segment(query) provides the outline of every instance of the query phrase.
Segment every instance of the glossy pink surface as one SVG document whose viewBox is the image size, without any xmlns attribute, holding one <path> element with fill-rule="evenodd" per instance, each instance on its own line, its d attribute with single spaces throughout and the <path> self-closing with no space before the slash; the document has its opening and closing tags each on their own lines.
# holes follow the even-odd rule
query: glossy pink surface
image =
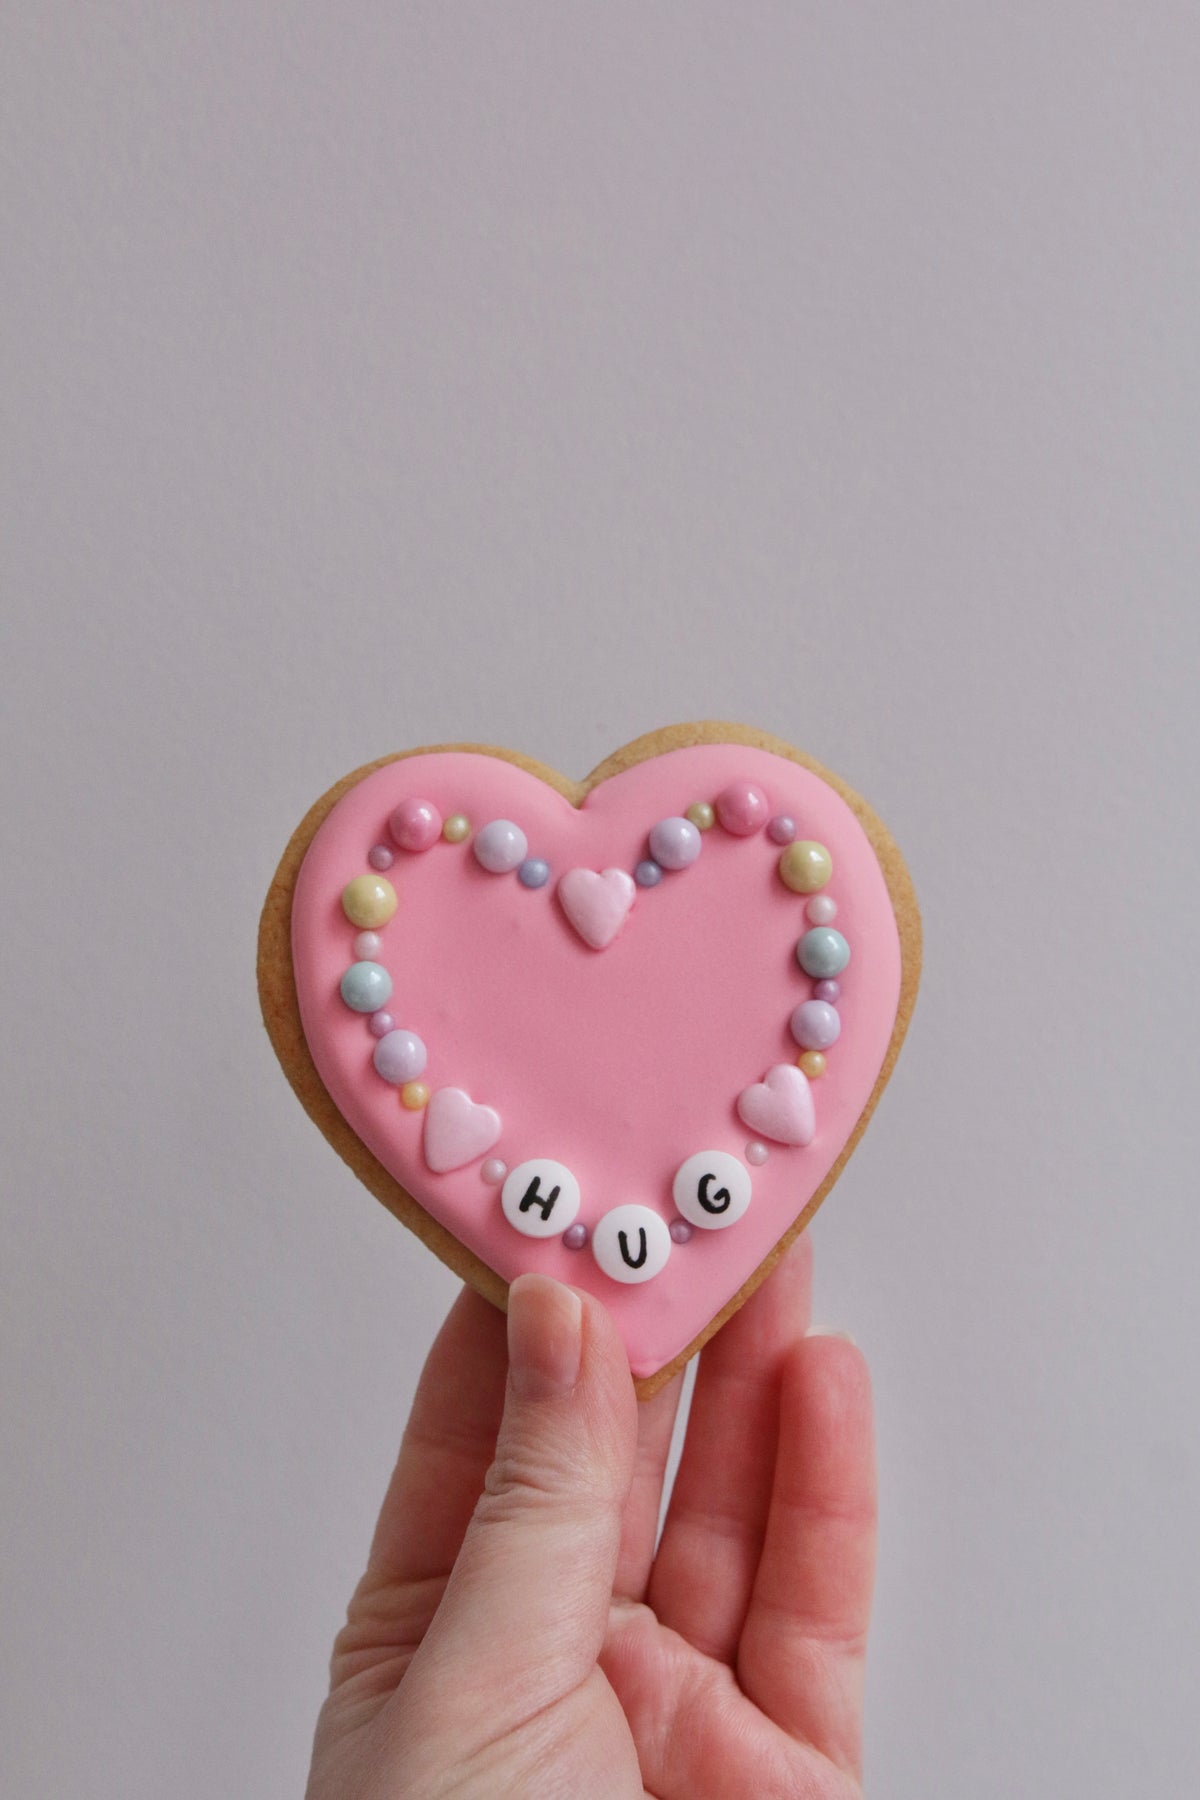
<svg viewBox="0 0 1200 1800">
<path fill-rule="evenodd" d="M 892 1033 L 900 986 L 900 945 L 883 876 L 862 827 L 838 795 L 810 771 L 763 750 L 711 745 L 667 753 L 598 786 L 579 810 L 534 777 L 494 757 L 456 752 L 401 759 L 364 778 L 338 803 L 318 832 L 299 872 L 293 911 L 293 949 L 301 1015 L 317 1068 L 343 1116 L 407 1190 L 506 1280 L 534 1268 L 592 1291 L 607 1304 L 624 1336 L 634 1374 L 648 1376 L 683 1350 L 757 1267 L 829 1172 L 874 1085 Z M 672 1181 L 682 1161 L 698 1151 L 720 1149 L 743 1157 L 747 1133 L 737 1114 L 738 1097 L 776 1064 L 795 1060 L 788 1019 L 814 986 L 798 967 L 793 948 L 805 928 L 804 903 L 777 876 L 778 850 L 762 832 L 746 839 L 709 831 L 697 863 L 638 895 L 616 938 L 599 954 L 579 938 L 554 895 L 558 876 L 573 868 L 633 870 L 651 824 L 741 780 L 755 783 L 775 814 L 784 813 L 832 852 L 839 924 L 854 952 L 837 1002 L 843 1031 L 814 1094 L 816 1133 L 807 1147 L 773 1146 L 767 1164 L 752 1169 L 753 1195 L 746 1215 L 727 1231 L 694 1233 L 651 1282 L 623 1287 L 603 1274 L 591 1253 L 514 1232 L 475 1162 L 434 1174 L 422 1154 L 423 1114 L 406 1111 L 372 1066 L 373 1037 L 337 993 L 355 937 L 339 899 L 401 801 L 416 796 L 475 820 L 513 819 L 554 873 L 538 891 L 480 869 L 467 842 L 397 857 L 389 876 L 400 900 L 378 957 L 395 982 L 389 1008 L 397 1027 L 418 1033 L 429 1051 L 423 1079 L 433 1090 L 459 1088 L 500 1116 L 494 1152 L 510 1166 L 541 1156 L 566 1164 L 582 1186 L 581 1221 L 591 1229 L 612 1207 L 636 1201 L 673 1220 Z"/>
</svg>

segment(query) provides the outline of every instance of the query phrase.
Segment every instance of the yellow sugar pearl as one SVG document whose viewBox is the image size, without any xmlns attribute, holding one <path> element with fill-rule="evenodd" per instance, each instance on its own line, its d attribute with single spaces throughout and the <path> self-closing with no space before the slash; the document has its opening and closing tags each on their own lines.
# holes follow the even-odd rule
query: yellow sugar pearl
<svg viewBox="0 0 1200 1800">
<path fill-rule="evenodd" d="M 470 825 L 468 818 L 462 814 L 454 814 L 446 818 L 442 828 L 442 835 L 447 842 L 454 843 L 460 843 L 469 835 Z"/>
<path fill-rule="evenodd" d="M 343 911 L 350 922 L 361 929 L 374 929 L 386 923 L 396 911 L 397 897 L 391 882 L 378 875 L 362 875 L 351 880 L 343 890 L 342 899 Z"/>
<path fill-rule="evenodd" d="M 826 1058 L 820 1051 L 810 1050 L 803 1053 L 798 1059 L 798 1066 L 808 1079 L 817 1079 L 825 1073 L 826 1067 Z"/>
<path fill-rule="evenodd" d="M 825 846 L 814 841 L 802 840 L 789 844 L 783 851 L 779 860 L 779 873 L 786 886 L 796 893 L 811 894 L 824 887 L 830 880 L 833 868 L 831 855 Z"/>
<path fill-rule="evenodd" d="M 703 832 L 711 829 L 715 821 L 715 814 L 713 806 L 706 802 L 697 802 L 689 806 L 684 817 Z"/>
<path fill-rule="evenodd" d="M 411 1081 L 404 1084 L 400 1090 L 400 1100 L 403 1106 L 410 1110 L 422 1110 L 427 1104 L 430 1097 L 430 1091 L 427 1085 L 419 1081 Z"/>
</svg>

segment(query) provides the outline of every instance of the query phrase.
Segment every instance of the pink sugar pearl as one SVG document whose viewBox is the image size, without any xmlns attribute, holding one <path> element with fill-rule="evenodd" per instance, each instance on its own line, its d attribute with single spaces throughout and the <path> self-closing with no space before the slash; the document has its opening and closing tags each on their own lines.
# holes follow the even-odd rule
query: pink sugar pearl
<svg viewBox="0 0 1200 1800">
<path fill-rule="evenodd" d="M 760 789 L 749 781 L 736 781 L 724 789 L 716 798 L 715 809 L 721 825 L 730 834 L 741 837 L 752 835 L 761 829 L 767 821 L 769 809 L 766 797 Z"/>
<path fill-rule="evenodd" d="M 430 802 L 419 799 L 408 799 L 400 803 L 393 811 L 389 820 L 389 830 L 394 840 L 401 849 L 411 853 L 423 852 L 439 839 L 442 827 L 442 818 L 437 808 Z"/>
</svg>

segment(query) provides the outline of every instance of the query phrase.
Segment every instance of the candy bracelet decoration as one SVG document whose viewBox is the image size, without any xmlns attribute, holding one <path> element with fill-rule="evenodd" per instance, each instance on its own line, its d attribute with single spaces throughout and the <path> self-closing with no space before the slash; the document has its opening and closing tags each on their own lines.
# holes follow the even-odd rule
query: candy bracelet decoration
<svg viewBox="0 0 1200 1800">
<path fill-rule="evenodd" d="M 892 841 L 865 803 L 797 750 L 737 726 L 686 726 L 638 740 L 578 785 L 509 752 L 467 748 L 410 752 L 354 772 L 315 805 L 288 847 L 265 906 L 259 940 L 263 1013 L 284 1068 L 309 1112 L 370 1188 L 446 1261 L 499 1305 L 516 1273 L 536 1268 L 594 1291 L 613 1310 L 643 1395 L 653 1391 L 748 1295 L 829 1191 L 891 1072 L 916 996 L 921 932 L 910 880 Z"/>
</svg>

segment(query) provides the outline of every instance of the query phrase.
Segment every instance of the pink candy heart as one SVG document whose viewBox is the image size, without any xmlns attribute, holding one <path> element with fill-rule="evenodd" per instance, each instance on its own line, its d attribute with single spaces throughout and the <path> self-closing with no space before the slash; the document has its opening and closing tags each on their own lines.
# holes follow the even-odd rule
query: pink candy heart
<svg viewBox="0 0 1200 1800">
<path fill-rule="evenodd" d="M 429 1100 L 425 1114 L 423 1153 L 428 1167 L 435 1173 L 446 1173 L 462 1167 L 484 1155 L 498 1140 L 501 1130 L 501 1118 L 491 1107 L 473 1102 L 467 1093 L 457 1087 L 445 1087 L 436 1091 Z"/>
<path fill-rule="evenodd" d="M 558 881 L 557 894 L 564 913 L 583 941 L 595 950 L 604 949 L 613 941 L 630 912 L 636 896 L 636 885 L 628 873 L 616 868 L 608 868 L 599 873 L 587 868 L 571 868 Z"/>
<path fill-rule="evenodd" d="M 747 1087 L 738 1098 L 737 1107 L 740 1118 L 751 1130 L 777 1143 L 792 1146 L 805 1146 L 811 1143 L 816 1131 L 815 1110 L 811 1088 L 803 1072 L 793 1065 L 779 1064 L 770 1069 L 763 1081 Z"/>
</svg>

